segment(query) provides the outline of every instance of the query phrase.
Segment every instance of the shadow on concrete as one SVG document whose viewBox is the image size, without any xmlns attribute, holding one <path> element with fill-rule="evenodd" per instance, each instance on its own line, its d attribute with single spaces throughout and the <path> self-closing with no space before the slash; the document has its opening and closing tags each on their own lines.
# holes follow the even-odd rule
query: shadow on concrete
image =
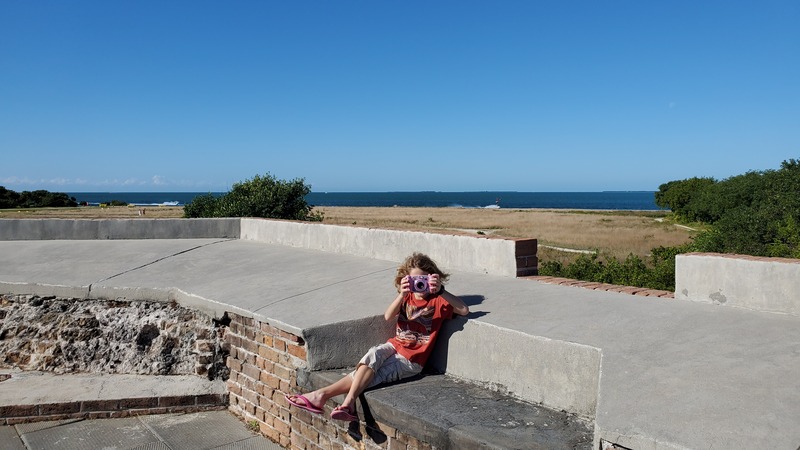
<svg viewBox="0 0 800 450">
<path fill-rule="evenodd" d="M 488 312 L 480 311 L 472 311 L 465 317 L 455 317 L 444 324 L 437 339 L 433 352 L 426 365 L 422 373 L 435 374 L 442 374 L 446 373 L 447 365 L 447 357 L 449 350 L 449 342 L 452 336 L 456 333 L 463 330 L 468 320 L 473 320 L 488 314 Z M 482 303 L 486 298 L 482 295 L 467 295 L 459 297 L 471 308 Z"/>
</svg>

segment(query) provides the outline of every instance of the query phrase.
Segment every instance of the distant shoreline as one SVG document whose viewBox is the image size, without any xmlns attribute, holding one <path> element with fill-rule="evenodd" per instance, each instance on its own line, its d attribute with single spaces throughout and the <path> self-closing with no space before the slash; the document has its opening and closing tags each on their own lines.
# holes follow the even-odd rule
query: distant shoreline
<svg viewBox="0 0 800 450">
<path fill-rule="evenodd" d="M 306 201 L 316 207 L 435 207 L 477 209 L 565 209 L 608 211 L 621 210 L 655 211 L 662 210 L 655 203 L 655 192 L 643 191 L 565 192 L 520 192 L 498 191 L 464 192 L 421 192 L 327 193 L 313 192 L 306 196 Z M 115 200 L 138 206 L 150 207 L 162 205 L 179 206 L 187 204 L 199 195 L 206 195 L 210 193 L 190 192 L 123 192 L 83 193 L 67 193 L 81 203 L 85 202 L 91 205 L 97 205 Z M 211 195 L 223 195 L 223 193 L 211 193 Z"/>
</svg>

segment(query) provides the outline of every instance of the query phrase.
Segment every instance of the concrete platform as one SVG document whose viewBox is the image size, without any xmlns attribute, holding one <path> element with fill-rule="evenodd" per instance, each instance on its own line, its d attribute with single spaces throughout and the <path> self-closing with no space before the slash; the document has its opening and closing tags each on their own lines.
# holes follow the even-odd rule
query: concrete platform
<svg viewBox="0 0 800 450">
<path fill-rule="evenodd" d="M 0 408 L 3 417 L 15 416 L 15 411 L 27 411 L 47 408 L 57 416 L 75 415 L 118 418 L 67 418 L 56 420 L 40 420 L 47 417 L 21 417 L 9 418 L 26 422 L 0 426 L 0 450 L 11 449 L 128 449 L 139 448 L 172 450 L 219 449 L 255 449 L 276 450 L 282 447 L 247 429 L 246 424 L 224 409 L 227 397 L 224 383 L 195 376 L 161 376 L 86 374 L 62 374 L 0 370 Z M 171 405 L 195 405 L 197 397 L 205 399 L 218 410 L 176 414 L 151 414 L 155 409 L 171 410 L 162 403 L 164 399 Z M 70 414 L 74 405 L 79 412 Z"/>
<path fill-rule="evenodd" d="M 454 271 L 447 289 L 467 299 L 472 311 L 470 322 L 541 340 L 556 340 L 597 349 L 602 353 L 593 419 L 599 437 L 636 449 L 689 448 L 770 448 L 796 450 L 800 444 L 800 319 L 795 316 L 753 311 L 671 299 L 649 298 L 544 284 L 529 280 Z M 302 334 L 316 327 L 380 315 L 393 296 L 392 281 L 397 262 L 239 240 L 200 239 L 192 240 L 100 241 L 0 241 L 0 291 L 52 295 L 175 299 L 218 314 L 225 310 L 240 311 L 280 324 L 288 331 Z M 523 347 L 511 348 L 487 338 L 473 343 L 472 352 L 450 351 L 448 366 L 474 365 L 475 355 L 493 354 L 495 362 L 484 370 L 498 372 L 507 370 L 503 362 L 514 361 L 517 368 L 536 361 L 538 355 Z"/>
<path fill-rule="evenodd" d="M 423 441 L 441 449 L 568 450 L 591 450 L 593 440 L 592 424 L 566 412 L 553 410 L 521 401 L 510 396 L 488 390 L 476 384 L 464 382 L 445 375 L 429 374 L 393 384 L 380 386 L 364 393 L 356 404 L 356 412 L 368 426 L 367 431 L 373 441 L 379 443 L 387 439 L 376 422 L 387 423 L 399 430 L 415 430 Z M 315 372 L 309 375 L 309 389 L 315 389 L 333 383 L 346 373 L 340 370 Z"/>
<path fill-rule="evenodd" d="M 104 449 L 113 450 L 199 450 L 203 449 L 232 450 L 277 450 L 282 448 L 265 438 L 250 431 L 235 417 L 227 411 L 200 412 L 202 413 L 152 415 L 112 419 L 82 420 L 78 419 L 40 422 L 10 426 L 0 426 L 0 450 L 47 450 L 51 449 L 68 450 Z"/>
</svg>

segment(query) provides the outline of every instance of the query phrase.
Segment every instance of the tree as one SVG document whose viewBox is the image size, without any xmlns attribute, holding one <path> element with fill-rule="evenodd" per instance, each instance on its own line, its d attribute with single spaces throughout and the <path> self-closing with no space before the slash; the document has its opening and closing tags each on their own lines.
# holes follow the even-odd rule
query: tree
<svg viewBox="0 0 800 450">
<path fill-rule="evenodd" d="M 13 190 L 9 190 L 2 186 L 0 186 L 0 209 L 5 209 L 17 207 L 19 200 L 19 194 Z"/>
<path fill-rule="evenodd" d="M 313 207 L 306 202 L 305 197 L 311 191 L 310 186 L 306 185 L 303 179 L 297 179 L 290 181 L 280 180 L 269 174 L 262 176 L 257 175 L 253 178 L 233 185 L 231 191 L 220 197 L 214 197 L 210 194 L 197 197 L 184 207 L 184 216 L 189 217 L 256 217 L 295 220 L 321 220 L 321 216 L 310 213 Z"/>
<path fill-rule="evenodd" d="M 692 221 L 696 220 L 692 204 L 706 190 L 717 183 L 715 179 L 711 178 L 705 178 L 695 177 L 690 179 L 673 181 L 663 184 L 659 187 L 659 191 L 655 193 L 655 201 L 658 206 L 664 208 L 668 208 L 677 216 L 684 220 Z"/>
<path fill-rule="evenodd" d="M 73 197 L 69 197 L 66 193 L 50 192 L 45 190 L 25 191 L 18 193 L 0 186 L 0 208 L 25 208 L 48 207 L 73 207 L 77 206 L 77 200 Z"/>
</svg>

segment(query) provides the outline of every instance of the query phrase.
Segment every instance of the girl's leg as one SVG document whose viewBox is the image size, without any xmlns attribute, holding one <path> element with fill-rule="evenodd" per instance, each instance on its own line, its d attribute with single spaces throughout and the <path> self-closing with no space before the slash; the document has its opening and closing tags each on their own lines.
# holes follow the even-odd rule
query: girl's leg
<svg viewBox="0 0 800 450">
<path fill-rule="evenodd" d="M 353 382 L 353 378 L 349 374 L 332 384 L 304 395 L 313 406 L 324 408 L 324 406 L 329 399 L 336 396 L 348 393 Z M 295 395 L 293 399 L 297 398 Z"/>
<path fill-rule="evenodd" d="M 375 372 L 369 367 L 363 364 L 358 366 L 352 379 L 352 382 L 345 398 L 340 407 L 346 408 L 351 411 L 354 411 L 353 404 L 355 400 L 370 384 L 375 374 Z"/>
</svg>

